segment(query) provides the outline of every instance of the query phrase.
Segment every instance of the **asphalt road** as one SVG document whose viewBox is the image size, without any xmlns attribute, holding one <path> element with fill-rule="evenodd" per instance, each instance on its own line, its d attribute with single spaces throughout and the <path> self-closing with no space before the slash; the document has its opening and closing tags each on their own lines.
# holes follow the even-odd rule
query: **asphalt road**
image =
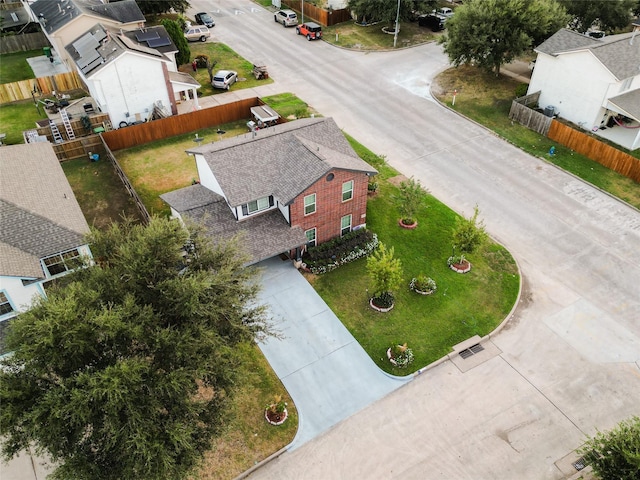
<svg viewBox="0 0 640 480">
<path fill-rule="evenodd" d="M 214 14 L 217 24 L 212 34 L 250 61 L 263 60 L 281 92 L 293 92 L 376 153 L 386 155 L 388 162 L 406 176 L 415 176 L 435 196 L 460 213 L 470 216 L 476 203 L 491 235 L 511 251 L 521 268 L 525 284 L 520 305 L 507 327 L 491 339 L 498 354 L 467 371 L 449 360 L 303 446 L 260 468 L 250 478 L 373 478 L 512 479 L 558 479 L 576 472 L 565 459 L 590 435 L 640 412 L 640 212 L 538 159 L 525 154 L 483 128 L 443 108 L 429 97 L 430 80 L 448 64 L 439 46 L 433 44 L 391 52 L 367 53 L 343 50 L 321 42 L 309 42 L 274 22 L 272 13 L 244 0 L 192 1 L 194 11 L 204 9 Z"/>
</svg>

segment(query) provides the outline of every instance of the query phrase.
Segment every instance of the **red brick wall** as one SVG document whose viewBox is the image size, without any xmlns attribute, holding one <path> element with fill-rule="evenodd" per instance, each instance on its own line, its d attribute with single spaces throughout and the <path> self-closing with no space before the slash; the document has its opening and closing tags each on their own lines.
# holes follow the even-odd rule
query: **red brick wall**
<svg viewBox="0 0 640 480">
<path fill-rule="evenodd" d="M 327 181 L 327 174 L 298 196 L 290 207 L 291 219 L 291 226 L 300 226 L 304 231 L 316 227 L 316 239 L 318 244 L 340 235 L 341 218 L 348 214 L 352 214 L 352 227 L 365 223 L 368 177 L 365 173 L 333 169 L 330 173 L 334 174 L 333 181 Z M 316 193 L 316 213 L 304 216 L 304 196 Z M 342 203 L 342 187 L 343 183 L 350 180 L 354 181 L 353 199 Z"/>
</svg>

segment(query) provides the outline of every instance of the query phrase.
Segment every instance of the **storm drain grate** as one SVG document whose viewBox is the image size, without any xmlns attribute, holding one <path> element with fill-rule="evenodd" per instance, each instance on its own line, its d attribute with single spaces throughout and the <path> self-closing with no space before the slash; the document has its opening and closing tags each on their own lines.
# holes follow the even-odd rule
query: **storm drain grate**
<svg viewBox="0 0 640 480">
<path fill-rule="evenodd" d="M 476 344 L 466 349 L 459 352 L 459 355 L 464 359 L 466 359 L 484 350 L 483 346 L 479 344 Z"/>
<path fill-rule="evenodd" d="M 581 458 L 576 461 L 577 462 L 572 463 L 573 467 L 578 471 L 579 471 L 585 468 L 587 464 L 584 458 L 584 457 Z"/>
</svg>

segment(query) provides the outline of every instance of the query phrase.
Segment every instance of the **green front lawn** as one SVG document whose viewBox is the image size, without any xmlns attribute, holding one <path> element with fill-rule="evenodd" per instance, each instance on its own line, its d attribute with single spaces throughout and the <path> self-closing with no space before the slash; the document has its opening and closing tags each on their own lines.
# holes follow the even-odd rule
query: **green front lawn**
<svg viewBox="0 0 640 480">
<path fill-rule="evenodd" d="M 515 303 L 519 289 L 519 277 L 515 261 L 503 247 L 494 243 L 487 244 L 482 250 L 467 257 L 474 267 L 468 274 L 458 274 L 449 269 L 446 262 L 452 253 L 451 240 L 457 214 L 429 194 L 425 194 L 418 216 L 418 227 L 414 230 L 401 229 L 397 223 L 400 216 L 395 198 L 398 192 L 396 174 L 393 170 L 359 144 L 353 147 L 380 171 L 378 195 L 369 198 L 367 213 L 367 227 L 378 235 L 380 241 L 395 249 L 395 256 L 401 260 L 404 273 L 403 285 L 396 294 L 394 309 L 387 313 L 378 313 L 369 307 L 368 277 L 366 271 L 366 259 L 361 259 L 322 276 L 308 276 L 310 282 L 380 368 L 390 373 L 405 375 L 425 366 L 451 352 L 451 347 L 475 335 L 484 336 L 496 328 L 505 318 Z M 386 357 L 386 349 L 392 345 L 406 343 L 413 349 L 415 361 L 408 369 L 393 368 Z M 411 279 L 422 273 L 431 277 L 437 282 L 437 291 L 429 296 L 422 296 L 410 290 L 408 286 Z"/>
<path fill-rule="evenodd" d="M 237 89 L 250 88 L 274 82 L 270 79 L 256 80 L 253 74 L 253 62 L 260 62 L 261 58 L 253 58 L 246 60 L 240 56 L 228 46 L 224 44 L 215 42 L 189 42 L 192 60 L 199 55 L 207 55 L 211 63 L 217 62 L 211 73 L 215 74 L 219 70 L 232 70 L 238 72 L 238 82 L 231 87 L 232 91 Z M 192 75 L 201 84 L 201 88 L 197 90 L 199 96 L 208 96 L 225 92 L 225 90 L 215 89 L 211 86 L 208 72 L 206 68 L 199 68 L 194 72 L 191 64 L 180 66 L 179 71 Z"/>
</svg>

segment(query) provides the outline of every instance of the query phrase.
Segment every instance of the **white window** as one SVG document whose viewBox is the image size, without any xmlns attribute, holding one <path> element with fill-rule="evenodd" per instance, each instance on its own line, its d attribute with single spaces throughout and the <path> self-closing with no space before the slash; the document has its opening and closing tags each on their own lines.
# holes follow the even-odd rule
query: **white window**
<svg viewBox="0 0 640 480">
<path fill-rule="evenodd" d="M 316 229 L 315 227 L 313 228 L 305 231 L 305 234 L 307 238 L 307 247 L 311 247 L 316 246 Z"/>
<path fill-rule="evenodd" d="M 343 216 L 341 219 L 341 236 L 343 236 L 351 231 L 351 224 L 352 216 L 350 213 L 349 215 Z"/>
<path fill-rule="evenodd" d="M 74 269 L 79 266 L 80 254 L 77 248 L 73 250 L 43 258 L 43 263 L 50 276 L 54 276 Z"/>
<path fill-rule="evenodd" d="M 351 181 L 345 182 L 342 185 L 342 201 L 344 202 L 349 200 L 353 198 L 353 189 L 354 183 L 352 179 Z"/>
<path fill-rule="evenodd" d="M 316 210 L 316 194 L 314 193 L 315 194 L 311 194 L 304 197 L 304 214 L 307 215 L 314 213 Z"/>
<path fill-rule="evenodd" d="M 10 313 L 14 311 L 14 309 L 9 300 L 5 292 L 0 292 L 0 316 L 2 316 Z"/>
<path fill-rule="evenodd" d="M 246 204 L 242 205 L 242 214 L 245 216 L 251 215 L 268 209 L 274 205 L 274 201 L 273 196 L 268 196 L 250 202 Z"/>
</svg>

